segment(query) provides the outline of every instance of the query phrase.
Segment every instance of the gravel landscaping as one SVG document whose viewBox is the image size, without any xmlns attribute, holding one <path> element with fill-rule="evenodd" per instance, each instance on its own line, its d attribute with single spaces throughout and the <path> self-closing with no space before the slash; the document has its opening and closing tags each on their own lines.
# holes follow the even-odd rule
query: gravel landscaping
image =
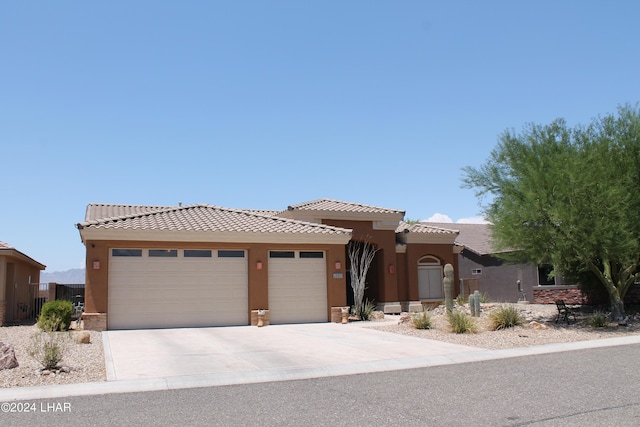
<svg viewBox="0 0 640 427">
<path fill-rule="evenodd" d="M 432 311 L 433 328 L 429 329 L 418 329 L 414 328 L 409 314 L 394 316 L 387 315 L 384 319 L 363 323 L 364 327 L 422 338 L 442 341 L 487 349 L 501 349 L 532 346 L 555 343 L 590 340 L 640 334 L 640 315 L 629 316 L 628 325 L 622 326 L 612 323 L 602 328 L 592 328 L 588 323 L 587 319 L 588 313 L 576 312 L 577 322 L 568 324 L 561 322 L 555 323 L 557 311 L 555 305 L 527 304 L 515 304 L 522 316 L 524 321 L 521 326 L 496 331 L 490 330 L 489 313 L 501 304 L 482 304 L 482 313 L 480 317 L 474 318 L 478 329 L 478 333 L 468 333 L 460 334 L 452 333 L 442 305 Z M 463 309 L 469 312 L 468 306 Z"/>
<path fill-rule="evenodd" d="M 414 328 L 409 314 L 393 316 L 382 316 L 369 322 L 354 322 L 354 326 L 373 328 L 383 331 L 448 342 L 487 349 L 500 349 L 606 338 L 628 335 L 640 334 L 640 315 L 629 316 L 628 326 L 619 326 L 613 323 L 603 328 L 593 328 L 588 325 L 586 313 L 578 312 L 576 324 L 554 323 L 557 311 L 555 305 L 515 304 L 524 319 L 524 325 L 504 330 L 495 331 L 489 330 L 489 313 L 501 305 L 497 304 L 482 304 L 482 316 L 474 318 L 478 327 L 478 332 L 473 334 L 456 334 L 451 332 L 442 306 L 432 310 L 433 329 L 420 330 Z M 90 331 L 90 344 L 76 344 L 75 337 L 79 332 L 58 333 L 65 338 L 66 348 L 61 365 L 70 368 L 70 372 L 50 373 L 43 376 L 40 364 L 30 357 L 27 351 L 32 341 L 32 336 L 40 331 L 35 325 L 0 327 L 0 342 L 12 344 L 20 367 L 0 371 L 0 388 L 106 381 L 102 336 L 100 332 Z"/>
<path fill-rule="evenodd" d="M 15 368 L 0 371 L 0 388 L 38 386 L 44 385 L 106 381 L 106 375 L 102 337 L 100 332 L 90 331 L 90 344 L 79 344 L 74 341 L 77 331 L 61 332 L 56 333 L 62 338 L 65 349 L 61 365 L 70 368 L 70 372 L 50 373 L 45 375 L 41 373 L 42 366 L 28 355 L 28 349 L 32 343 L 32 337 L 40 331 L 36 325 L 24 325 L 20 326 L 6 326 L 0 327 L 0 342 L 12 344 L 19 366 Z"/>
</svg>

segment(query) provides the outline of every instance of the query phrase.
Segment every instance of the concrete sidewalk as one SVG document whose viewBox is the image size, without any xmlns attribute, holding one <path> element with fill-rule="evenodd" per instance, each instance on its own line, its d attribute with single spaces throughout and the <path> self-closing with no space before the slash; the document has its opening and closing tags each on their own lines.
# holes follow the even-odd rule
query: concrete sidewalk
<svg viewBox="0 0 640 427">
<path fill-rule="evenodd" d="M 313 378 L 426 367 L 600 347 L 640 343 L 640 335 L 607 339 L 498 350 L 487 350 L 396 334 L 350 325 L 324 323 L 296 325 L 274 325 L 263 328 L 245 326 L 240 327 L 120 331 L 110 331 L 103 333 L 108 381 L 104 382 L 4 389 L 0 389 L 0 401 L 53 398 L 58 397 L 215 386 Z"/>
</svg>

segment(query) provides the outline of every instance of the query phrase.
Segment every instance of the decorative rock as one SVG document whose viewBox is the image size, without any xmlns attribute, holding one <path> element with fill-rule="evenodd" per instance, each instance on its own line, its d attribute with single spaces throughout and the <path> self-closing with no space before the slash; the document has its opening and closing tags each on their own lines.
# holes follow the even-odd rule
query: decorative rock
<svg viewBox="0 0 640 427">
<path fill-rule="evenodd" d="M 383 311 L 375 311 L 371 314 L 370 319 L 371 320 L 384 320 L 385 315 Z"/>
<path fill-rule="evenodd" d="M 81 344 L 88 344 L 91 342 L 90 339 L 90 333 L 86 331 L 81 331 L 83 332 L 78 332 L 75 337 L 76 343 Z"/>
<path fill-rule="evenodd" d="M 407 313 L 403 313 L 400 318 L 398 322 L 398 324 L 402 324 L 411 322 L 413 317 L 411 314 Z"/>
<path fill-rule="evenodd" d="M 18 362 L 16 358 L 14 349 L 11 344 L 6 344 L 0 341 L 0 370 L 11 369 L 19 366 Z"/>
<path fill-rule="evenodd" d="M 537 330 L 543 330 L 548 328 L 547 326 L 540 323 L 536 321 L 531 321 L 529 324 L 530 327 Z"/>
</svg>

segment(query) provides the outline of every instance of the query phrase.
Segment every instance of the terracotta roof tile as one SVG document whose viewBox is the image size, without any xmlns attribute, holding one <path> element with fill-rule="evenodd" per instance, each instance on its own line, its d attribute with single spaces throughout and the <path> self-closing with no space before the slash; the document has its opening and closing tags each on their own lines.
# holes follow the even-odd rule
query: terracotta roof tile
<svg viewBox="0 0 640 427">
<path fill-rule="evenodd" d="M 421 222 L 409 224 L 408 222 L 401 221 L 396 231 L 397 232 L 426 233 L 424 234 L 457 234 L 458 230 L 451 228 L 446 228 L 438 226 L 432 225 L 429 223 L 421 223 Z"/>
<path fill-rule="evenodd" d="M 170 209 L 172 207 L 162 206 L 148 206 L 134 205 L 112 204 L 88 204 L 84 221 L 91 221 L 99 219 L 112 218 L 116 218 L 134 214 L 144 213 L 166 209 Z"/>
<path fill-rule="evenodd" d="M 363 204 L 327 199 L 320 199 L 295 205 L 289 206 L 287 210 L 294 210 L 327 211 L 369 213 L 400 214 L 404 215 L 404 211 L 379 207 Z"/>
<path fill-rule="evenodd" d="M 202 204 L 188 206 L 168 207 L 109 205 L 96 205 L 100 208 L 88 207 L 87 212 L 91 212 L 94 219 L 78 224 L 78 228 L 146 230 L 199 231 L 224 232 L 295 233 L 318 234 L 335 234 L 350 235 L 351 230 L 341 228 L 271 216 L 247 211 Z M 102 218 L 95 217 L 98 213 L 108 215 Z M 114 215 L 118 213 L 125 213 L 122 215 Z"/>
</svg>

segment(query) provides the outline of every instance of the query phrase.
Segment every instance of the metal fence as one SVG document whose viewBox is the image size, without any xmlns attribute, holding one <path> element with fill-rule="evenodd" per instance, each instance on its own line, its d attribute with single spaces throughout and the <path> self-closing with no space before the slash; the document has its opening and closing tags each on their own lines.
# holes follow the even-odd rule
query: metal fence
<svg viewBox="0 0 640 427">
<path fill-rule="evenodd" d="M 75 304 L 84 303 L 85 295 L 85 284 L 56 284 L 55 295 L 55 300 L 66 300 L 70 301 Z"/>
</svg>

